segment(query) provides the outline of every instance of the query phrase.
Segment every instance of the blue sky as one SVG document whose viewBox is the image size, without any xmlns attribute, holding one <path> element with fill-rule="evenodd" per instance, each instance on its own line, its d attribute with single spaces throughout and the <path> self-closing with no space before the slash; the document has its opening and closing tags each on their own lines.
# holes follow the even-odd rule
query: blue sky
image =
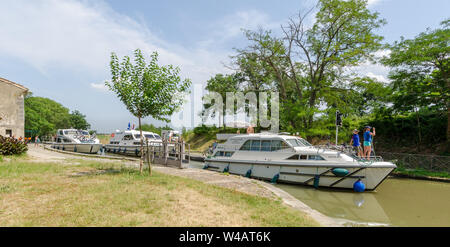
<svg viewBox="0 0 450 247">
<path fill-rule="evenodd" d="M 134 49 L 139 48 L 148 53 L 158 50 L 161 64 L 174 64 L 181 68 L 182 76 L 190 78 L 200 88 L 213 74 L 229 72 L 224 65 L 230 63 L 229 56 L 233 54 L 233 48 L 243 48 L 247 44 L 240 29 L 255 29 L 261 26 L 278 32 L 280 25 L 285 23 L 287 18 L 313 5 L 315 1 L 311 0 L 301 1 L 236 0 L 222 1 L 211 0 L 183 1 L 133 1 L 111 0 L 107 1 L 45 0 L 0 0 L 0 72 L 0 76 L 26 86 L 37 96 L 50 97 L 72 110 L 76 109 L 85 114 L 93 129 L 105 132 L 126 128 L 128 122 L 138 122 L 127 111 L 118 99 L 104 88 L 103 81 L 110 79 L 109 64 L 109 57 L 112 50 L 120 56 L 131 55 Z M 449 18 L 450 0 L 369 0 L 369 8 L 380 13 L 381 17 L 386 19 L 388 23 L 377 32 L 385 37 L 385 42 L 393 42 L 401 37 L 412 38 L 429 27 L 436 28 L 442 20 Z M 387 68 L 375 65 L 366 65 L 362 70 L 365 74 L 382 80 L 386 80 Z M 160 124 L 149 118 L 144 121 Z"/>
</svg>

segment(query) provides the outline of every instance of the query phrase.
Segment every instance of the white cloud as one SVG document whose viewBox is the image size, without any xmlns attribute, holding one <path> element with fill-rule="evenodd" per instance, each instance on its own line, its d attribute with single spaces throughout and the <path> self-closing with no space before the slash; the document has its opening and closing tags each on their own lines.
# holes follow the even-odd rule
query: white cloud
<svg viewBox="0 0 450 247">
<path fill-rule="evenodd" d="M 108 89 L 104 83 L 90 83 L 90 86 L 95 89 L 101 91 L 105 92 L 109 90 Z"/>
<path fill-rule="evenodd" d="M 380 74 L 375 74 L 371 72 L 369 72 L 365 75 L 372 78 L 374 78 L 378 81 L 386 83 L 390 81 L 384 76 Z"/>
<path fill-rule="evenodd" d="M 114 11 L 106 3 L 99 1 L 81 1 L 69 0 L 65 1 L 53 0 L 38 0 L 32 1 L 15 0 L 11 1 L 2 1 L 0 11 L 0 55 L 6 55 L 24 61 L 44 73 L 56 68 L 62 67 L 85 71 L 92 73 L 105 73 L 109 67 L 110 53 L 114 51 L 120 56 L 131 55 L 134 49 L 139 48 L 148 54 L 153 51 L 158 51 L 160 62 L 164 64 L 173 64 L 181 67 L 182 75 L 192 79 L 194 83 L 201 83 L 207 80 L 213 74 L 224 71 L 221 61 L 227 59 L 227 53 L 218 51 L 212 52 L 201 47 L 190 49 L 165 42 L 152 33 L 145 25 Z"/>
</svg>

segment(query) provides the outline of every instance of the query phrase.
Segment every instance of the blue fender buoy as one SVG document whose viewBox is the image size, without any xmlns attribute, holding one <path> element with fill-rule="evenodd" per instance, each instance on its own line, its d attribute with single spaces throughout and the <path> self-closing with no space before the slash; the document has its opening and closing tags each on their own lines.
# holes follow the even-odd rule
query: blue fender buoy
<svg viewBox="0 0 450 247">
<path fill-rule="evenodd" d="M 126 147 L 123 151 L 124 155 L 126 152 Z"/>
<path fill-rule="evenodd" d="M 332 173 L 337 176 L 343 177 L 349 174 L 349 171 L 347 169 L 341 168 L 334 168 L 333 170 L 332 168 Z"/>
<path fill-rule="evenodd" d="M 75 144 L 74 148 L 74 152 L 77 152 L 77 148 Z"/>
<path fill-rule="evenodd" d="M 249 169 L 246 173 L 245 177 L 250 178 L 251 177 L 252 169 Z"/>
<path fill-rule="evenodd" d="M 224 173 L 229 172 L 229 165 L 226 166 L 228 167 L 225 167 L 223 171 Z"/>
<path fill-rule="evenodd" d="M 205 166 L 204 164 L 203 169 L 207 169 L 209 166 L 209 165 L 205 163 Z"/>
<path fill-rule="evenodd" d="M 355 192 L 363 192 L 365 189 L 365 184 L 360 180 L 356 181 L 353 185 L 353 188 Z"/>
<path fill-rule="evenodd" d="M 138 156 L 139 151 L 138 150 L 136 147 L 135 151 L 135 155 Z"/>
<path fill-rule="evenodd" d="M 272 178 L 271 183 L 276 183 L 278 181 L 279 177 L 279 173 L 277 174 Z"/>
<path fill-rule="evenodd" d="M 318 189 L 317 188 L 319 187 L 320 177 L 319 175 L 315 175 L 314 178 L 314 183 L 313 184 L 314 188 Z"/>
</svg>

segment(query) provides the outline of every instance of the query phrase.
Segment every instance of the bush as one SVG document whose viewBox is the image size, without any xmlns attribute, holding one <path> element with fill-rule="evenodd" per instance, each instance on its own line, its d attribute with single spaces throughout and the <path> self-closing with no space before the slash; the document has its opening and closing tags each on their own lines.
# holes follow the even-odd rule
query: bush
<svg viewBox="0 0 450 247">
<path fill-rule="evenodd" d="M 27 151 L 28 149 L 27 145 L 25 143 L 14 138 L 8 137 L 4 137 L 0 135 L 0 155 L 8 155 L 21 154 Z"/>
</svg>

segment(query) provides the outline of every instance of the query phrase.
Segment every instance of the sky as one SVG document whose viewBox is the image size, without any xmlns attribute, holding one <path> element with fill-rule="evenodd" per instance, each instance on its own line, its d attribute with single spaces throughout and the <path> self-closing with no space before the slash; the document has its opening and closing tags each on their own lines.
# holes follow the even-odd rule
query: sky
<svg viewBox="0 0 450 247">
<path fill-rule="evenodd" d="M 254 30 L 260 27 L 273 30 L 276 34 L 288 18 L 308 9 L 317 2 L 313 0 L 285 0 L 281 1 L 269 0 L 196 0 L 186 1 L 178 0 L 156 1 L 132 0 L 128 1 L 118 0 L 0 0 L 0 72 L 0 76 L 23 85 L 30 89 L 34 96 L 48 97 L 73 110 L 78 110 L 85 115 L 92 128 L 101 133 L 108 133 L 118 129 L 125 129 L 129 122 L 137 124 L 137 119 L 132 116 L 116 96 L 105 88 L 104 81 L 111 78 L 109 64 L 111 52 L 117 53 L 119 57 L 132 54 L 137 47 L 149 56 L 154 50 L 159 53 L 160 64 L 172 64 L 180 67 L 182 78 L 190 78 L 193 83 L 192 105 L 188 107 L 195 113 L 199 108 L 202 90 L 207 80 L 218 73 L 231 73 L 226 65 L 230 64 L 230 57 L 235 53 L 234 48 L 244 48 L 247 44 L 242 29 Z M 369 0 L 369 10 L 380 12 L 380 17 L 386 19 L 387 24 L 375 32 L 385 37 L 384 42 L 391 43 L 403 37 L 412 38 L 429 28 L 437 28 L 440 22 L 449 17 L 450 1 L 446 0 Z M 364 74 L 386 82 L 388 69 L 378 65 L 367 64 L 360 69 Z M 192 127 L 194 121 L 178 114 L 175 128 L 181 128 L 180 123 L 185 123 L 186 127 Z M 143 122 L 166 125 L 147 117 Z"/>
</svg>

